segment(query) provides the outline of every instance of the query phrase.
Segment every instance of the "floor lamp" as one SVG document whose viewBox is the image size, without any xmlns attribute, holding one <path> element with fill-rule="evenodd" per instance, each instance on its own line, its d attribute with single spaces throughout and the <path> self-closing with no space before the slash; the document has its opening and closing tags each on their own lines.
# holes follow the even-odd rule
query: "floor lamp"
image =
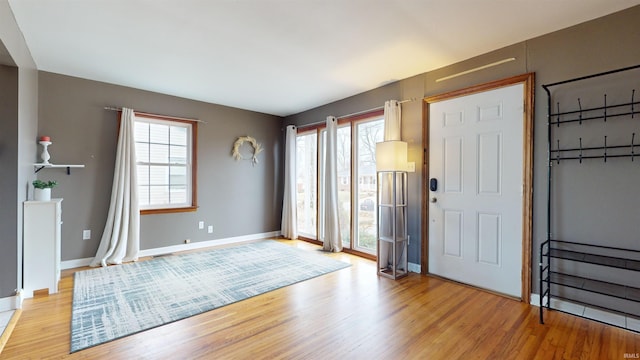
<svg viewBox="0 0 640 360">
<path fill-rule="evenodd" d="M 408 275 L 407 250 L 408 235 L 407 230 L 407 180 L 408 176 L 407 151 L 407 143 L 402 141 L 385 141 L 376 144 L 377 195 L 377 225 L 378 275 L 395 279 Z"/>
</svg>

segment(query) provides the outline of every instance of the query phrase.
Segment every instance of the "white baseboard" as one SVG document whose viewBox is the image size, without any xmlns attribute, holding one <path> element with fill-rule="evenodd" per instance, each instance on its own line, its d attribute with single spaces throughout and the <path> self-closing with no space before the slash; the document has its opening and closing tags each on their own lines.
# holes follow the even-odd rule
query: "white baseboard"
<svg viewBox="0 0 640 360">
<path fill-rule="evenodd" d="M 162 255 L 176 252 L 199 249 L 208 247 L 238 243 L 276 237 L 280 236 L 281 231 L 277 231 L 240 236 L 192 243 L 169 246 L 165 247 L 141 250 L 139 254 L 140 257 Z M 61 269 L 67 269 L 88 266 L 93 259 L 94 258 L 85 258 L 81 259 L 61 261 Z"/>
<path fill-rule="evenodd" d="M 10 296 L 12 297 L 0 298 L 0 312 L 12 310 L 16 309 L 12 306 L 14 306 L 15 300 L 14 301 L 15 296 Z"/>
<path fill-rule="evenodd" d="M 411 272 L 417 273 L 421 273 L 421 266 L 420 264 L 412 263 L 409 262 L 408 265 L 408 271 Z"/>
<path fill-rule="evenodd" d="M 141 250 L 139 255 L 140 257 L 161 255 L 188 250 L 192 250 L 215 246 L 231 244 L 276 237 L 280 236 L 280 231 L 273 231 L 273 232 L 254 234 L 229 238 L 219 239 L 206 241 L 187 244 L 183 244 L 159 248 L 151 249 Z"/>
<path fill-rule="evenodd" d="M 21 290 L 20 292 L 19 290 L 17 295 L 4 298 L 0 298 L 0 312 L 13 310 L 22 308 L 22 300 L 23 300 Z"/>
<path fill-rule="evenodd" d="M 536 306 L 540 307 L 540 295 L 535 293 L 531 293 L 530 298 L 530 304 Z M 547 297 L 546 296 L 543 300 L 543 306 L 546 306 L 547 301 Z"/>
<path fill-rule="evenodd" d="M 614 311 L 610 311 L 587 305 L 581 303 L 552 298 L 550 304 L 551 309 L 578 316 L 584 318 L 619 327 L 628 329 L 636 332 L 640 332 L 640 321 L 633 317 L 623 315 Z M 531 294 L 531 301 L 532 305 L 540 306 L 539 301 L 540 298 L 538 294 Z M 543 305 L 546 307 L 547 296 L 545 297 Z"/>
<path fill-rule="evenodd" d="M 94 258 L 81 258 L 83 259 L 78 259 L 63 261 L 61 261 L 61 268 L 62 270 L 80 267 L 88 266 L 93 259 Z"/>
</svg>

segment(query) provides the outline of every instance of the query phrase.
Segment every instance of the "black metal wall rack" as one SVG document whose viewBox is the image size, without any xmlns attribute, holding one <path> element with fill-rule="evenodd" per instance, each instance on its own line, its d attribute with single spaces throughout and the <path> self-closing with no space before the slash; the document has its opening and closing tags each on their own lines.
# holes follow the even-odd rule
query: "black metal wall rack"
<svg viewBox="0 0 640 360">
<path fill-rule="evenodd" d="M 576 110 L 560 111 L 560 103 L 556 103 L 554 113 L 550 88 L 556 86 L 614 74 L 636 69 L 640 69 L 640 65 L 628 67 L 567 80 L 541 86 L 547 94 L 548 122 L 548 186 L 547 209 L 547 238 L 540 246 L 539 278 L 540 300 L 539 316 L 540 323 L 544 324 L 544 309 L 551 310 L 551 299 L 555 298 L 610 311 L 626 316 L 639 317 L 639 313 L 633 313 L 622 309 L 595 303 L 584 300 L 585 296 L 580 296 L 580 299 L 555 293 L 552 289 L 567 288 L 581 294 L 597 294 L 630 303 L 640 303 L 640 288 L 624 282 L 628 279 L 622 275 L 613 282 L 596 278 L 572 271 L 573 266 L 558 266 L 557 262 L 589 264 L 597 269 L 616 269 L 637 278 L 640 272 L 640 250 L 627 249 L 555 239 L 552 234 L 552 167 L 568 160 L 577 160 L 581 163 L 589 159 L 601 159 L 605 162 L 613 158 L 629 158 L 632 162 L 640 155 L 635 131 L 629 134 L 629 142 L 612 144 L 607 142 L 607 135 L 602 135 L 601 146 L 584 146 L 582 137 L 577 138 L 579 146 L 562 147 L 561 141 L 552 137 L 554 130 L 564 124 L 574 124 L 581 125 L 588 122 L 600 121 L 604 122 L 627 121 L 640 121 L 640 101 L 635 99 L 635 88 L 630 91 L 630 101 L 613 105 L 607 103 L 607 94 L 603 95 L 602 106 L 583 108 L 579 97 L 576 103 Z"/>
</svg>

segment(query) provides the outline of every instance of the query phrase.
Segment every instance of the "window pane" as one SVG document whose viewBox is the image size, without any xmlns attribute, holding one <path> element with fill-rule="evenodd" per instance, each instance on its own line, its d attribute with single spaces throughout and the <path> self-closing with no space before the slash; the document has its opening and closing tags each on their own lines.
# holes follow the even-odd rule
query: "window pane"
<svg viewBox="0 0 640 360">
<path fill-rule="evenodd" d="M 371 253 L 375 253 L 376 249 L 376 239 L 377 223 L 375 214 L 377 205 L 376 184 L 375 146 L 377 142 L 383 141 L 384 125 L 384 120 L 377 120 L 357 124 L 357 166 L 356 173 L 358 177 L 357 194 L 357 199 L 358 207 L 356 210 L 356 242 L 355 246 L 359 250 Z"/>
<path fill-rule="evenodd" d="M 135 144 L 136 148 L 136 161 L 139 162 L 143 162 L 148 163 L 149 161 L 149 144 L 147 143 L 137 143 Z"/>
<path fill-rule="evenodd" d="M 170 169 L 170 183 L 172 186 L 175 185 L 180 185 L 184 187 L 187 183 L 187 172 L 185 167 L 181 166 L 171 166 Z"/>
<path fill-rule="evenodd" d="M 187 148 L 184 146 L 169 146 L 169 162 L 173 164 L 177 163 L 182 164 L 187 164 Z"/>
<path fill-rule="evenodd" d="M 187 131 L 187 127 L 171 126 L 170 129 L 170 143 L 174 145 L 178 145 L 187 146 L 188 142 Z"/>
<path fill-rule="evenodd" d="M 138 187 L 138 189 L 139 195 L 138 193 L 139 204 L 141 207 L 149 204 L 149 186 L 143 185 L 142 185 Z"/>
<path fill-rule="evenodd" d="M 298 135 L 296 142 L 296 172 L 297 220 L 298 232 L 302 235 L 312 238 L 316 238 L 317 221 L 316 217 L 317 211 L 317 151 L 317 135 L 315 132 L 310 134 Z"/>
<path fill-rule="evenodd" d="M 158 163 L 167 164 L 169 161 L 169 145 L 160 145 L 151 143 L 149 146 L 150 152 L 150 163 Z"/>
<path fill-rule="evenodd" d="M 338 183 L 338 200 L 339 204 L 338 208 L 339 220 L 341 235 L 344 247 L 350 248 L 351 228 L 351 127 L 349 123 L 347 126 L 339 127 L 337 131 L 337 161 Z"/>
<path fill-rule="evenodd" d="M 169 126 L 162 124 L 150 123 L 149 126 L 150 132 L 149 136 L 150 136 L 149 140 L 151 143 L 168 144 L 169 142 Z"/>
<path fill-rule="evenodd" d="M 169 176 L 168 167 L 164 166 L 150 166 L 150 185 L 168 185 Z"/>
<path fill-rule="evenodd" d="M 136 142 L 149 142 L 149 125 L 148 123 L 136 121 L 134 127 L 135 131 L 135 135 L 134 137 Z"/>
<path fill-rule="evenodd" d="M 168 186 L 150 186 L 150 203 L 156 205 L 169 204 L 169 190 Z"/>
<path fill-rule="evenodd" d="M 318 232 L 319 240 L 324 239 L 324 212 L 325 214 L 324 202 L 322 198 L 325 187 L 325 181 L 326 177 L 324 164 L 326 163 L 325 156 L 324 148 L 326 143 L 326 129 L 320 130 L 319 150 L 318 148 L 319 154 L 320 163 L 318 167 L 320 173 L 319 178 L 319 192 L 318 196 L 319 216 L 319 228 Z"/>
<path fill-rule="evenodd" d="M 186 186 L 171 186 L 170 189 L 170 199 L 172 204 L 177 204 L 186 203 L 187 201 L 187 193 Z"/>
<path fill-rule="evenodd" d="M 149 166 L 147 165 L 137 165 L 137 181 L 139 185 L 148 185 L 149 183 Z"/>
</svg>

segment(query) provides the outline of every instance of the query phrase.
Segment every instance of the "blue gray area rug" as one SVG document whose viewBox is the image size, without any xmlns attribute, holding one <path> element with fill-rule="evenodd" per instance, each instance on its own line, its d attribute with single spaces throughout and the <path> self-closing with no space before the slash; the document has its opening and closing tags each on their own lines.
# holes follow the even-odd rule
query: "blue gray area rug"
<svg viewBox="0 0 640 360">
<path fill-rule="evenodd" d="M 76 272 L 74 282 L 71 339 L 71 353 L 93 346 L 204 312 L 273 290 L 344 268 L 351 265 L 333 259 L 317 251 L 306 251 L 272 241 L 264 241 L 231 247 L 157 258 L 147 261 Z"/>
</svg>

